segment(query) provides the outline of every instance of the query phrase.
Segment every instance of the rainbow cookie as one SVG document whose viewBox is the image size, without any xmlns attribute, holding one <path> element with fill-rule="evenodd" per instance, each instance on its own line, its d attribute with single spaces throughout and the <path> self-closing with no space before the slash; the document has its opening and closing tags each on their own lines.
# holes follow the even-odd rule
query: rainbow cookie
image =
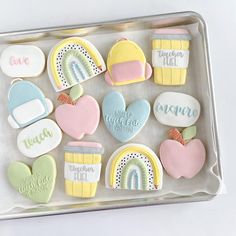
<svg viewBox="0 0 236 236">
<path fill-rule="evenodd" d="M 162 187 L 162 179 L 163 175 L 162 166 L 157 156 L 151 149 L 144 145 L 138 144 L 126 144 L 115 151 L 110 158 L 107 165 L 106 169 L 106 173 L 105 180 L 107 188 L 119 189 L 138 190 L 142 190 L 146 191 L 151 190 L 160 190 Z"/>
<path fill-rule="evenodd" d="M 150 113 L 150 106 L 149 102 L 143 99 L 137 100 L 132 103 L 126 108 L 126 104 L 123 96 L 120 92 L 112 91 L 105 96 L 103 101 L 102 106 L 103 119 L 106 126 L 109 131 L 115 138 L 121 142 L 126 142 L 130 140 L 134 137 L 139 133 L 146 123 L 149 117 Z"/>
<path fill-rule="evenodd" d="M 109 52 L 107 59 L 107 71 L 105 74 L 105 79 L 108 84 L 117 86 L 129 84 L 144 81 L 150 78 L 152 73 L 152 69 L 150 65 L 146 62 L 146 58 L 141 48 L 134 42 L 126 39 L 122 39 L 117 42 L 112 47 Z"/>
<path fill-rule="evenodd" d="M 51 155 L 45 155 L 38 158 L 33 164 L 32 169 L 27 165 L 21 162 L 16 161 L 11 163 L 8 168 L 7 174 L 9 181 L 13 188 L 15 188 L 20 194 L 34 202 L 39 203 L 48 203 L 50 200 L 54 189 L 57 171 L 56 169 L 56 165 L 55 161 Z"/>
<path fill-rule="evenodd" d="M 184 144 L 183 144 L 176 140 L 167 139 L 161 143 L 159 151 L 161 161 L 164 168 L 168 174 L 172 177 L 176 179 L 182 177 L 190 179 L 197 175 L 202 168 L 205 162 L 206 156 L 206 151 L 204 146 L 200 139 L 193 139 L 196 135 L 196 126 L 185 128 L 182 132 L 182 138 L 180 138 L 184 140 Z"/>
<path fill-rule="evenodd" d="M 90 198 L 95 196 L 98 182 L 99 182 L 101 169 L 101 161 L 104 150 L 100 143 L 90 142 L 70 142 L 64 147 L 65 153 L 65 164 L 64 168 L 65 186 L 65 191 L 67 195 L 75 197 Z"/>
<path fill-rule="evenodd" d="M 52 48 L 49 54 L 47 64 L 48 68 L 48 72 L 50 80 L 53 86 L 56 91 L 61 91 L 71 87 L 79 83 L 83 82 L 100 74 L 106 70 L 105 64 L 101 55 L 95 47 L 88 41 L 84 39 L 77 37 L 71 37 L 61 41 Z"/>
<path fill-rule="evenodd" d="M 45 97 L 43 93 L 37 86 L 30 82 L 17 79 L 17 80 L 13 81 L 8 93 L 8 108 L 9 112 L 8 121 L 10 125 L 14 128 L 21 128 L 29 125 L 49 115 L 53 110 L 53 105 L 51 100 Z"/>
<path fill-rule="evenodd" d="M 187 71 L 189 60 L 189 41 L 191 40 L 191 36 L 187 30 L 183 29 L 178 29 L 162 28 L 164 29 L 159 29 L 154 32 L 152 39 L 152 64 L 154 68 L 154 82 L 161 85 L 181 85 L 185 84 Z"/>
</svg>

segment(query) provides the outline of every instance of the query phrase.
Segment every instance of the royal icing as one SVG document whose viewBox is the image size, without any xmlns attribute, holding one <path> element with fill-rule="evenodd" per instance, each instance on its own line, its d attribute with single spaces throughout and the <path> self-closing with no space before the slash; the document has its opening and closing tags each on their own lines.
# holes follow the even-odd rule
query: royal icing
<svg viewBox="0 0 236 236">
<path fill-rule="evenodd" d="M 162 177 L 163 175 L 162 166 L 158 158 L 154 152 L 149 148 L 144 145 L 138 144 L 126 144 L 115 151 L 111 156 L 108 162 L 106 169 L 105 183 L 107 188 L 119 189 L 138 190 L 148 191 L 149 190 L 158 190 L 162 188 Z"/>
<path fill-rule="evenodd" d="M 183 29 L 166 29 L 162 28 L 164 29 L 159 29 L 155 31 L 152 37 L 152 64 L 154 68 L 154 82 L 158 84 L 165 85 L 181 85 L 185 84 L 187 71 L 189 60 L 189 42 L 191 37 L 187 30 Z"/>
<path fill-rule="evenodd" d="M 202 168 L 205 162 L 206 156 L 206 151 L 204 146 L 200 139 L 193 139 L 184 145 L 179 142 L 175 140 L 166 140 L 161 143 L 159 152 L 161 161 L 164 168 L 169 175 L 177 179 L 181 177 L 189 178 L 193 178 Z"/>
<path fill-rule="evenodd" d="M 50 99 L 46 98 L 41 90 L 37 86 L 32 83 L 28 81 L 18 80 L 12 84 L 9 90 L 8 95 L 8 108 L 9 112 L 8 121 L 10 125 L 14 128 L 19 128 L 27 126 L 47 116 L 51 113 L 53 109 L 53 105 Z"/>
<path fill-rule="evenodd" d="M 86 95 L 79 98 L 75 105 L 67 104 L 63 104 L 58 106 L 55 111 L 55 117 L 58 124 L 65 133 L 74 138 L 79 140 L 79 139 L 83 138 L 84 135 L 89 134 L 89 135 L 93 134 L 96 130 L 99 123 L 100 117 L 100 109 L 98 104 L 96 100 L 92 97 L 88 95 Z"/>
<path fill-rule="evenodd" d="M 155 117 L 156 117 L 159 122 L 165 125 L 179 127 L 185 127 L 193 125 L 198 119 L 200 115 L 200 105 L 198 101 L 193 97 L 189 95 L 181 93 L 171 92 L 164 92 L 157 97 L 154 103 L 153 109 Z"/>
<path fill-rule="evenodd" d="M 108 84 L 113 85 L 124 85 L 128 84 L 142 81 L 146 80 L 150 78 L 152 73 L 152 69 L 150 65 L 146 61 L 145 55 L 140 47 L 134 42 L 126 39 L 120 40 L 110 49 L 107 60 L 107 67 L 108 71 L 105 74 L 105 79 Z"/>
<path fill-rule="evenodd" d="M 132 139 L 143 127 L 147 121 L 149 117 L 150 113 L 150 104 L 145 100 L 141 99 L 136 101 L 131 104 L 126 108 L 125 100 L 120 92 L 112 91 L 105 96 L 103 101 L 102 106 L 103 119 L 107 128 L 112 135 L 118 140 L 122 142 L 126 142 Z"/>
<path fill-rule="evenodd" d="M 65 186 L 66 194 L 70 195 L 70 196 L 86 198 L 95 196 L 98 182 L 100 178 L 101 166 L 101 156 L 104 151 L 102 145 L 98 143 L 92 142 L 70 142 L 64 147 L 65 153 L 65 161 L 64 170 Z"/>
<path fill-rule="evenodd" d="M 88 41 L 84 39 L 77 37 L 71 37 L 63 40 L 54 46 L 49 53 L 47 65 L 48 67 L 48 72 L 50 80 L 53 86 L 56 91 L 61 91 L 71 87 L 79 83 L 83 82 L 100 74 L 106 70 L 106 66 L 103 59 L 101 55 L 95 47 Z"/>
<path fill-rule="evenodd" d="M 43 71 L 45 66 L 45 56 L 41 49 L 35 46 L 31 45 L 13 45 L 6 48 L 5 48 L 1 55 L 0 65 L 2 70 L 7 76 L 15 78 L 20 77 L 36 77 L 40 75 Z"/>
<path fill-rule="evenodd" d="M 23 154 L 28 157 L 33 158 L 37 157 L 49 152 L 50 151 L 57 147 L 60 143 L 62 138 L 62 134 L 60 129 L 56 123 L 52 120 L 48 119 L 43 119 L 25 128 L 18 134 L 17 139 L 17 144 L 19 151 Z"/>
<path fill-rule="evenodd" d="M 37 203 L 48 203 L 50 200 L 54 189 L 56 177 L 56 164 L 54 159 L 49 155 L 45 155 L 40 157 L 34 162 L 32 168 L 32 172 L 30 167 L 25 164 L 21 162 L 14 162 L 9 165 L 7 173 L 10 184 L 22 195 L 27 198 Z"/>
</svg>

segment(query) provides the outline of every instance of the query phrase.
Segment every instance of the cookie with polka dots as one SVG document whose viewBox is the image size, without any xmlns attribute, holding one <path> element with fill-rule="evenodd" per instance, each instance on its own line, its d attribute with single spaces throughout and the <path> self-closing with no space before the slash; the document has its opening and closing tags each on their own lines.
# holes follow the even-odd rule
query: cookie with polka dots
<svg viewBox="0 0 236 236">
<path fill-rule="evenodd" d="M 161 190 L 162 186 L 163 171 L 161 163 L 156 155 L 150 148 L 146 146 L 141 144 L 137 144 L 133 143 L 124 145 L 117 149 L 111 156 L 108 162 L 106 169 L 106 175 L 105 180 L 107 188 L 119 189 L 136 190 L 148 191 L 153 190 Z"/>
<path fill-rule="evenodd" d="M 100 74 L 106 70 L 106 66 L 104 61 L 101 55 L 94 45 L 87 40 L 77 37 L 72 37 L 63 40 L 56 44 L 51 50 L 48 57 L 47 68 L 48 66 L 48 74 L 51 82 L 56 92 L 62 91 L 96 76 Z"/>
</svg>

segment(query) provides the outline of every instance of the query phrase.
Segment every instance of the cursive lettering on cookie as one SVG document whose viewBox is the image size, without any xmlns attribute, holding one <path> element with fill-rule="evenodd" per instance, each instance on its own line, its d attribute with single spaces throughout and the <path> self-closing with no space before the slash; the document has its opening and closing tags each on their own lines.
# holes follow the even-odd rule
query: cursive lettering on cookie
<svg viewBox="0 0 236 236">
<path fill-rule="evenodd" d="M 60 129 L 56 123 L 52 120 L 48 119 L 43 119 L 31 125 L 24 129 L 18 134 L 17 141 L 17 145 L 21 153 L 28 157 L 33 158 L 37 157 L 46 153 L 52 150 L 57 147 L 60 143 L 62 138 L 62 133 Z"/>
</svg>

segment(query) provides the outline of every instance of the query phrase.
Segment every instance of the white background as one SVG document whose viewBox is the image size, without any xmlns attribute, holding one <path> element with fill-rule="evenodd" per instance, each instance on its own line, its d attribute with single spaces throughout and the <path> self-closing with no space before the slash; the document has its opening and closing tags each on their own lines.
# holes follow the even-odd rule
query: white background
<svg viewBox="0 0 236 236">
<path fill-rule="evenodd" d="M 168 205 L 115 210 L 37 218 L 5 221 L 0 222 L 0 236 L 21 235 L 93 235 L 157 235 L 161 236 L 169 235 L 182 236 L 187 235 L 191 236 L 214 235 L 236 236 L 235 226 L 236 222 L 236 157 L 235 153 L 236 131 L 235 127 L 236 115 L 236 55 L 236 0 L 230 0 L 200 0 L 196 1 L 186 0 L 121 0 L 117 1 L 107 0 L 94 1 L 90 0 L 37 0 L 0 0 L 0 31 L 7 31 L 41 27 L 83 23 L 163 13 L 190 10 L 199 12 L 205 19 L 208 25 L 210 41 L 211 58 L 214 80 L 220 139 L 221 155 L 227 193 L 218 197 L 212 201 L 208 202 Z"/>
</svg>

